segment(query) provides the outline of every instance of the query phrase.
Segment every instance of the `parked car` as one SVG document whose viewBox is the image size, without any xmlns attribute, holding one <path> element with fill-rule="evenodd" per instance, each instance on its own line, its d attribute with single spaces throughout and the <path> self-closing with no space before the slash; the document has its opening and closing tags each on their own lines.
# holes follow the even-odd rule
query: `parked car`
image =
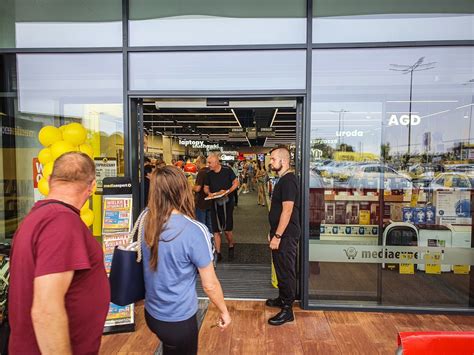
<svg viewBox="0 0 474 355">
<path fill-rule="evenodd" d="M 437 176 L 432 180 L 426 190 L 432 190 L 434 191 L 442 189 L 456 189 L 463 190 L 470 189 L 474 188 L 474 174 L 470 174 L 455 172 L 445 172 L 447 173 L 442 173 Z"/>
<path fill-rule="evenodd" d="M 378 189 L 382 188 L 386 190 L 410 190 L 413 186 L 411 181 L 407 178 L 395 172 L 387 172 L 383 174 L 379 172 L 365 172 L 361 173 L 355 174 L 348 179 L 347 184 L 347 188 L 360 189 Z M 381 180 L 383 177 L 383 186 Z"/>
</svg>

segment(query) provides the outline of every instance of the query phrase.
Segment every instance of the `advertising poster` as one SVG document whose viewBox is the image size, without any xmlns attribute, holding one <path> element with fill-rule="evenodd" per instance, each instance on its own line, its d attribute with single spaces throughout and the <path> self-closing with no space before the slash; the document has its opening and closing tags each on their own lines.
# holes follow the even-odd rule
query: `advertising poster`
<svg viewBox="0 0 474 355">
<path fill-rule="evenodd" d="M 94 158 L 95 168 L 96 166 L 96 171 L 97 191 L 101 192 L 103 187 L 103 179 L 109 177 L 113 177 L 117 176 L 117 163 L 116 158 L 98 157 L 100 158 Z"/>
<path fill-rule="evenodd" d="M 104 255 L 104 262 L 107 274 L 110 272 L 114 250 L 116 246 L 124 245 L 128 245 L 128 235 L 132 228 L 133 218 L 132 207 L 131 182 L 122 180 L 127 178 L 116 177 L 112 178 L 108 177 L 104 181 L 103 210 L 102 233 L 102 240 Z M 111 333 L 129 331 L 134 331 L 134 305 L 120 306 L 110 303 L 109 310 L 104 329 L 104 333 Z"/>
</svg>

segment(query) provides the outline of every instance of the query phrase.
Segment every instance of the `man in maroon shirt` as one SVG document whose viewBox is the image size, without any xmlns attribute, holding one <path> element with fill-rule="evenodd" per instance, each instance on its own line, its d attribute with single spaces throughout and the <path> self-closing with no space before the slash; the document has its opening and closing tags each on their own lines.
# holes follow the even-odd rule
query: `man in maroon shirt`
<svg viewBox="0 0 474 355">
<path fill-rule="evenodd" d="M 21 353 L 34 354 L 93 354 L 99 352 L 101 336 L 110 301 L 110 290 L 104 266 L 102 248 L 80 218 L 80 209 L 92 193 L 95 183 L 95 167 L 93 162 L 86 154 L 74 152 L 65 154 L 56 160 L 50 179 L 50 192 L 48 199 L 37 202 L 21 224 L 14 237 L 11 256 L 9 299 L 9 317 L 11 328 L 9 351 L 13 354 Z"/>
</svg>

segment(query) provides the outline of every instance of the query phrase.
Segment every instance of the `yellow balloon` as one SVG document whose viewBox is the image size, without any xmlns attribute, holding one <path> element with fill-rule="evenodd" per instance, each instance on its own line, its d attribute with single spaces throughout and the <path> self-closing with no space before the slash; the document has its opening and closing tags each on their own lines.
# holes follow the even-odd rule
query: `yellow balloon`
<svg viewBox="0 0 474 355">
<path fill-rule="evenodd" d="M 86 154 L 92 159 L 93 159 L 93 148 L 88 144 L 86 143 L 79 146 L 79 151 L 80 151 Z"/>
<path fill-rule="evenodd" d="M 83 206 L 82 205 L 80 212 L 81 210 L 81 213 L 89 209 L 89 200 L 87 200 Z"/>
<path fill-rule="evenodd" d="M 53 159 L 55 160 L 63 154 L 69 152 L 74 151 L 75 147 L 70 143 L 65 141 L 58 141 L 51 146 L 51 151 Z"/>
<path fill-rule="evenodd" d="M 48 180 L 44 177 L 42 177 L 38 183 L 38 189 L 42 195 L 47 196 L 49 193 L 49 185 Z"/>
<path fill-rule="evenodd" d="M 61 132 L 62 133 L 63 133 L 65 128 L 66 128 L 67 125 L 63 125 L 59 127 L 59 129 Z"/>
<path fill-rule="evenodd" d="M 78 123 L 71 123 L 64 128 L 63 135 L 63 139 L 68 142 L 75 146 L 80 146 L 78 145 L 84 144 L 87 136 L 87 132 L 85 128 L 80 124 Z"/>
<path fill-rule="evenodd" d="M 94 215 L 92 210 L 88 209 L 86 210 L 81 212 L 80 216 L 82 220 L 88 227 L 92 225 L 94 220 Z"/>
<path fill-rule="evenodd" d="M 43 166 L 43 176 L 47 178 L 48 177 L 52 174 L 53 170 L 54 162 L 52 161 Z"/>
<path fill-rule="evenodd" d="M 38 138 L 40 142 L 43 146 L 48 147 L 54 143 L 58 141 L 62 140 L 62 136 L 61 131 L 57 128 L 53 126 L 44 126 L 40 131 L 38 135 Z"/>
<path fill-rule="evenodd" d="M 41 164 L 45 165 L 53 160 L 52 154 L 50 148 L 43 148 L 39 153 L 38 155 L 38 159 Z"/>
</svg>

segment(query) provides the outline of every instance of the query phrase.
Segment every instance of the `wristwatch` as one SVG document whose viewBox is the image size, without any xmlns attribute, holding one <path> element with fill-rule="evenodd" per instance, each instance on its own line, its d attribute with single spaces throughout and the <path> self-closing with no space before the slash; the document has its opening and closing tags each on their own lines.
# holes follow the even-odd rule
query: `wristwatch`
<svg viewBox="0 0 474 355">
<path fill-rule="evenodd" d="M 282 236 L 280 234 L 276 233 L 274 235 L 275 238 L 280 239 L 281 239 Z"/>
</svg>

